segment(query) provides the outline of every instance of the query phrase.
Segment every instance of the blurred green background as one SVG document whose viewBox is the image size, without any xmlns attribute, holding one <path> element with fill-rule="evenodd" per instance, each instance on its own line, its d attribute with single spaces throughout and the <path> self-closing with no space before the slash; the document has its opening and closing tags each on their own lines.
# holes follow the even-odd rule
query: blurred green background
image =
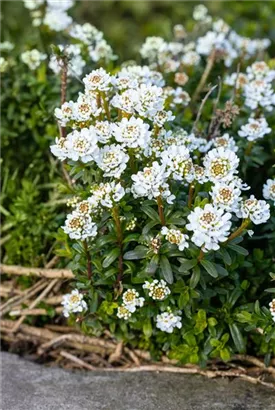
<svg viewBox="0 0 275 410">
<path fill-rule="evenodd" d="M 192 27 L 192 11 L 195 5 L 203 3 L 207 6 L 211 15 L 225 19 L 240 34 L 253 37 L 267 37 L 275 41 L 275 1 L 208 1 L 204 2 L 190 1 L 77 1 L 71 13 L 79 23 L 90 22 L 103 31 L 107 40 L 122 60 L 136 58 L 138 49 L 146 36 L 157 35 L 162 36 L 168 39 L 171 35 L 172 27 L 176 24 L 182 23 L 187 30 Z M 16 37 L 16 45 L 19 49 L 27 42 L 31 44 L 37 42 L 38 31 L 32 28 L 28 10 L 25 9 L 21 1 L 2 1 L 2 36 L 13 41 Z"/>
</svg>

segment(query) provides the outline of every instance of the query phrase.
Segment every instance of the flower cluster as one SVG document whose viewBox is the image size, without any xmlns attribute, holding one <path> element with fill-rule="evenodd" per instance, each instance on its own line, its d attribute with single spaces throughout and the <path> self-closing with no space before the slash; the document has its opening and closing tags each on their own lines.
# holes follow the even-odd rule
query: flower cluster
<svg viewBox="0 0 275 410">
<path fill-rule="evenodd" d="M 169 333 L 173 333 L 174 329 L 176 328 L 181 329 L 182 327 L 181 316 L 178 315 L 182 312 L 172 312 L 171 309 L 167 309 L 167 311 L 157 315 L 156 320 L 156 327 L 160 329 L 161 331 Z"/>
<path fill-rule="evenodd" d="M 83 295 L 76 289 L 75 288 L 72 292 L 63 296 L 63 300 L 61 304 L 63 305 L 63 313 L 65 317 L 69 317 L 71 313 L 81 313 L 86 311 L 88 307 L 87 308 L 87 304 L 83 299 Z"/>
<path fill-rule="evenodd" d="M 275 323 L 275 299 L 273 299 L 269 304 L 271 314 L 274 321 Z"/>
<path fill-rule="evenodd" d="M 264 185 L 263 190 L 263 196 L 265 199 L 274 201 L 274 205 L 275 203 L 275 179 L 268 179 Z"/>
<path fill-rule="evenodd" d="M 147 281 L 144 283 L 143 288 L 144 289 L 148 290 L 148 293 L 151 298 L 158 301 L 162 301 L 163 300 L 171 293 L 169 288 L 164 280 L 158 280 L 156 279 L 151 282 Z"/>
<path fill-rule="evenodd" d="M 21 54 L 21 58 L 24 63 L 32 70 L 33 70 L 37 69 L 40 65 L 42 61 L 44 61 L 47 57 L 47 55 L 43 53 L 36 49 L 31 49 L 33 50 L 26 51 Z"/>
</svg>

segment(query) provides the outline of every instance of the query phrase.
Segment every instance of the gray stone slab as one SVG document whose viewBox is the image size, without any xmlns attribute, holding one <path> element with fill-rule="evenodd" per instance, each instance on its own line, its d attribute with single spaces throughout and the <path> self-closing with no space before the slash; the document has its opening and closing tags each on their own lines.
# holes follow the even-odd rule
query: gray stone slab
<svg viewBox="0 0 275 410">
<path fill-rule="evenodd" d="M 163 373 L 135 373 L 71 372 L 56 368 L 50 368 L 30 362 L 11 354 L 2 352 L 2 410 L 157 410 L 275 410 L 275 396 L 273 392 L 261 386 L 256 386 L 240 380 L 217 379 L 210 380 L 200 376 L 194 376 Z"/>
</svg>

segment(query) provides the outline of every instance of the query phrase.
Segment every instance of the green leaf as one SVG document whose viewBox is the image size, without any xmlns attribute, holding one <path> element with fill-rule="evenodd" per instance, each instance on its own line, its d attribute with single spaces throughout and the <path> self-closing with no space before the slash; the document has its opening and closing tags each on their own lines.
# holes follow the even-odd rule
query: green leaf
<svg viewBox="0 0 275 410">
<path fill-rule="evenodd" d="M 183 309 L 188 303 L 190 299 L 189 290 L 188 286 L 187 288 L 186 286 L 182 292 L 179 297 L 178 302 L 179 309 Z"/>
<path fill-rule="evenodd" d="M 102 264 L 103 268 L 106 268 L 110 266 L 118 257 L 120 253 L 120 250 L 118 248 L 114 248 L 113 250 L 108 253 L 104 260 Z"/>
<path fill-rule="evenodd" d="M 150 338 L 152 334 L 152 326 L 151 321 L 150 319 L 146 319 L 148 320 L 144 321 L 143 326 L 143 331 L 144 335 L 148 338 Z"/>
<path fill-rule="evenodd" d="M 147 265 L 145 271 L 146 269 L 146 272 L 150 274 L 154 274 L 156 271 L 158 267 L 159 263 L 159 257 L 158 255 L 154 255 L 150 261 Z"/>
<path fill-rule="evenodd" d="M 195 327 L 194 328 L 194 332 L 195 334 L 199 334 L 202 333 L 207 326 L 206 312 L 204 310 L 200 309 L 197 314 Z"/>
<path fill-rule="evenodd" d="M 234 244 L 228 244 L 228 246 L 229 248 L 237 253 L 238 253 L 244 256 L 247 256 L 249 253 L 246 249 L 238 245 Z"/>
<path fill-rule="evenodd" d="M 173 282 L 173 274 L 170 263 L 166 256 L 162 255 L 160 259 L 160 268 L 164 279 L 170 284 L 174 283 Z"/>
<path fill-rule="evenodd" d="M 148 217 L 154 221 L 158 221 L 159 223 L 159 216 L 157 212 L 149 206 L 142 205 L 141 209 Z"/>
<path fill-rule="evenodd" d="M 223 361 L 225 361 L 225 362 L 230 360 L 231 356 L 230 352 L 228 348 L 224 348 L 220 350 L 220 356 Z"/>
<path fill-rule="evenodd" d="M 216 268 L 214 264 L 209 261 L 202 259 L 200 262 L 201 264 L 205 269 L 209 275 L 215 278 L 219 277 L 218 276 L 218 273 Z"/>
<path fill-rule="evenodd" d="M 181 266 L 179 268 L 179 272 L 184 272 L 188 271 L 193 268 L 193 267 L 197 265 L 197 259 L 192 259 L 190 260 L 182 258 L 180 258 L 178 259 L 181 264 Z"/>
<path fill-rule="evenodd" d="M 140 245 L 138 245 L 134 250 L 126 252 L 123 257 L 126 260 L 136 260 L 145 258 L 148 252 L 148 248 L 144 246 Z"/>
<path fill-rule="evenodd" d="M 192 277 L 191 275 L 190 282 L 190 286 L 192 289 L 196 288 L 197 285 L 200 279 L 200 270 L 199 266 L 195 266 L 193 270 Z"/>
<path fill-rule="evenodd" d="M 240 353 L 244 353 L 245 351 L 245 342 L 242 335 L 240 330 L 237 325 L 238 324 L 232 323 L 234 324 L 229 325 L 230 333 L 235 345 L 238 352 Z"/>
<path fill-rule="evenodd" d="M 265 292 L 271 293 L 275 293 L 275 288 L 267 288 L 269 289 L 265 289 Z"/>
<path fill-rule="evenodd" d="M 226 249 L 225 248 L 221 248 L 220 251 L 221 254 L 224 262 L 225 264 L 230 265 L 232 264 L 232 260 L 230 255 Z"/>
</svg>

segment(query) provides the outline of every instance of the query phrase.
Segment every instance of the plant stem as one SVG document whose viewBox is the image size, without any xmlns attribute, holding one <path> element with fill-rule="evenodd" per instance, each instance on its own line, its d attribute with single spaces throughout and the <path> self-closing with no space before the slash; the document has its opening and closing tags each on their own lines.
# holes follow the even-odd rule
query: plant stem
<svg viewBox="0 0 275 410">
<path fill-rule="evenodd" d="M 247 146 L 245 152 L 245 156 L 249 156 L 251 153 L 254 143 L 253 141 L 250 141 Z"/>
<path fill-rule="evenodd" d="M 92 269 L 91 258 L 90 254 L 88 250 L 88 245 L 87 240 L 84 240 L 83 244 L 84 246 L 85 251 L 87 260 L 87 276 L 89 280 L 92 278 Z"/>
<path fill-rule="evenodd" d="M 191 209 L 192 205 L 193 198 L 195 186 L 191 183 L 189 186 L 188 201 L 188 208 Z"/>
<path fill-rule="evenodd" d="M 166 224 L 164 214 L 163 204 L 161 196 L 159 196 L 157 197 L 158 211 L 159 215 L 162 226 L 165 226 Z"/>
<path fill-rule="evenodd" d="M 200 251 L 198 258 L 198 263 L 203 259 L 205 254 L 204 253 L 201 248 Z"/>
<path fill-rule="evenodd" d="M 214 65 L 216 55 L 216 51 L 214 48 L 208 58 L 206 67 L 199 83 L 194 93 L 192 98 L 192 102 L 195 102 L 200 93 L 204 87 L 207 80 L 212 69 Z"/>
<path fill-rule="evenodd" d="M 116 226 L 117 236 L 117 241 L 120 251 L 118 263 L 118 268 L 119 272 L 117 276 L 115 287 L 119 287 L 121 280 L 122 282 L 123 272 L 123 236 L 122 232 L 121 223 L 119 215 L 118 207 L 114 207 L 112 212 L 114 221 Z"/>
<path fill-rule="evenodd" d="M 217 87 L 217 85 L 215 85 L 209 90 L 205 96 L 202 101 L 194 123 L 192 129 L 192 133 L 196 133 L 197 130 L 197 126 L 201 116 L 203 108 L 207 100 L 210 95 Z"/>
<path fill-rule="evenodd" d="M 235 231 L 231 234 L 226 242 L 226 243 L 233 240 L 234 239 L 239 236 L 240 236 L 240 235 L 245 228 L 249 225 L 250 221 L 250 218 L 249 220 L 248 218 L 243 220 L 241 226 Z"/>
</svg>

